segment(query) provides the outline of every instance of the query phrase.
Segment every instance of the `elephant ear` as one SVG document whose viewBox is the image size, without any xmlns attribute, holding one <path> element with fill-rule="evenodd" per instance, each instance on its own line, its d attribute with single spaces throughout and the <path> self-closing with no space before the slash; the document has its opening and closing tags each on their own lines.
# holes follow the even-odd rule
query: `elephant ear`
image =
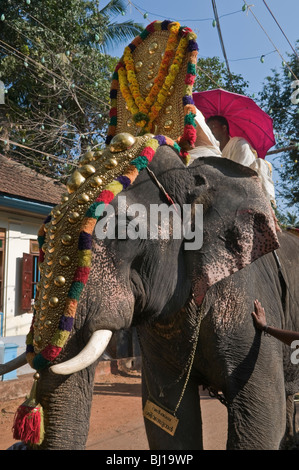
<svg viewBox="0 0 299 470">
<path fill-rule="evenodd" d="M 205 294 L 211 286 L 248 265 L 264 255 L 278 248 L 279 245 L 273 211 L 263 192 L 262 188 L 256 173 L 250 169 L 244 166 L 223 158 L 208 157 L 198 159 L 188 168 L 195 181 L 195 187 L 193 192 L 194 204 L 203 204 L 203 243 L 201 249 L 194 251 L 186 251 L 190 273 L 193 284 L 193 293 L 198 306 L 202 303 Z"/>
</svg>

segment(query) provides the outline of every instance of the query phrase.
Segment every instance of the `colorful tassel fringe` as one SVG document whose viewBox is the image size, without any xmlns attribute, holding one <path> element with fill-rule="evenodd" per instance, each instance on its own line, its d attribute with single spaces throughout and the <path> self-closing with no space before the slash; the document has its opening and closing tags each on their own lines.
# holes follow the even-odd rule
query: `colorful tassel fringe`
<svg viewBox="0 0 299 470">
<path fill-rule="evenodd" d="M 14 418 L 13 429 L 13 438 L 29 444 L 36 444 L 40 445 L 43 441 L 44 435 L 43 409 L 41 405 L 36 402 L 36 393 L 37 381 L 40 375 L 36 373 L 34 376 L 34 383 L 29 397 L 17 410 Z"/>
</svg>

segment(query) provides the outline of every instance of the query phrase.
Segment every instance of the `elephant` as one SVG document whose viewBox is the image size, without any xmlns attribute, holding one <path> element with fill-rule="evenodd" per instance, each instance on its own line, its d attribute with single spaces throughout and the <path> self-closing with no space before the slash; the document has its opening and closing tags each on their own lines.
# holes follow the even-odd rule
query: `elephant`
<svg viewBox="0 0 299 470">
<path fill-rule="evenodd" d="M 142 402 L 146 432 L 150 450 L 190 450 L 203 449 L 199 385 L 222 394 L 228 413 L 227 450 L 280 449 L 291 434 L 293 396 L 298 390 L 298 368 L 291 360 L 291 349 L 256 329 L 251 315 L 255 298 L 259 299 L 266 311 L 269 325 L 290 329 L 299 329 L 297 288 L 299 241 L 295 235 L 276 231 L 271 209 L 264 195 L 256 173 L 251 169 L 221 157 L 201 157 L 186 167 L 175 149 L 166 145 L 159 147 L 147 170 L 141 171 L 134 183 L 117 196 L 110 204 L 117 214 L 120 196 L 126 196 L 126 208 L 138 203 L 147 209 L 144 222 L 149 222 L 150 208 L 165 204 L 182 208 L 185 204 L 192 209 L 191 228 L 195 234 L 195 207 L 202 207 L 202 245 L 192 250 L 192 237 L 173 237 L 173 225 L 169 237 L 120 236 L 125 228 L 116 222 L 116 237 L 99 237 L 100 230 L 94 230 L 92 246 L 92 268 L 78 305 L 74 326 L 67 344 L 51 366 L 41 370 L 37 393 L 45 414 L 45 437 L 39 448 L 49 450 L 84 450 L 88 435 L 95 371 L 99 358 L 117 331 L 133 327 L 137 329 L 142 357 Z M 127 211 L 124 227 L 132 226 L 135 218 Z M 107 216 L 106 231 L 112 219 Z"/>
</svg>

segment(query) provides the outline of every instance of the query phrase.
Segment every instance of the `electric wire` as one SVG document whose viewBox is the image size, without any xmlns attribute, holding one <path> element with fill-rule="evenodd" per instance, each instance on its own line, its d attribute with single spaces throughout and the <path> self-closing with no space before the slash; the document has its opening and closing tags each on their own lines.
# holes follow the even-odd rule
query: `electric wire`
<svg viewBox="0 0 299 470">
<path fill-rule="evenodd" d="M 225 48 L 221 30 L 220 23 L 217 10 L 216 2 L 215 0 L 211 0 L 217 27 L 218 33 L 219 38 L 223 54 L 226 64 L 227 69 L 229 74 L 230 81 L 232 82 L 232 78 L 228 60 Z"/>
<path fill-rule="evenodd" d="M 272 40 L 254 13 L 251 8 L 252 5 L 248 5 L 246 1 L 247 0 L 243 0 L 245 5 L 246 5 L 248 11 L 252 14 L 254 18 L 261 28 L 281 58 L 282 60 L 286 65 L 290 72 L 297 81 L 298 79 L 296 75 L 291 68 L 276 46 L 273 42 Z"/>
<path fill-rule="evenodd" d="M 47 71 L 48 74 L 65 83 L 67 83 L 65 79 L 55 72 L 51 70 L 50 69 L 39 62 L 36 61 L 30 57 L 23 53 L 4 41 L 0 39 L 0 46 L 2 43 L 4 50 L 6 47 L 6 50 L 12 52 L 13 50 L 15 56 L 23 61 L 29 62 L 34 65 L 38 67 L 40 67 L 44 70 Z M 88 92 L 77 85 L 76 84 L 76 88 L 83 94 L 88 96 L 102 104 L 106 106 L 108 106 L 108 104 L 97 97 L 89 93 Z"/>
<path fill-rule="evenodd" d="M 297 52 L 292 45 L 277 20 L 271 10 L 267 4 L 265 0 L 263 0 L 263 2 L 274 20 L 282 33 L 290 46 L 293 52 L 297 57 L 298 61 L 299 59 L 299 57 Z"/>
<path fill-rule="evenodd" d="M 94 81 L 88 76 L 81 71 L 74 67 L 70 61 L 68 63 L 68 67 L 72 69 L 75 72 L 85 78 L 92 83 L 94 83 Z M 64 40 L 64 42 L 71 46 L 71 44 L 64 38 L 54 31 L 50 29 L 42 23 L 37 20 L 36 18 L 29 14 L 27 15 L 31 17 L 31 18 L 38 22 L 44 27 L 54 34 L 59 35 L 57 36 Z M 24 33 L 7 21 L 8 26 L 9 26 L 14 29 L 20 34 L 30 41 L 36 44 L 36 41 L 28 36 L 24 34 Z M 49 49 L 46 51 L 54 57 L 57 56 Z M 102 101 L 103 104 L 106 104 L 106 107 L 110 105 L 106 102 Z"/>
</svg>

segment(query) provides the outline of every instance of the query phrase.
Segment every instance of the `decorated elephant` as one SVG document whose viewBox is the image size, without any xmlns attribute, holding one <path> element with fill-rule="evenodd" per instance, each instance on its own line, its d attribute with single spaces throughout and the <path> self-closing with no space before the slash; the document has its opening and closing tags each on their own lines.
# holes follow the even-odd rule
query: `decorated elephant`
<svg viewBox="0 0 299 470">
<path fill-rule="evenodd" d="M 146 428 L 150 449 L 202 449 L 201 419 L 198 386 L 203 385 L 222 392 L 228 407 L 228 449 L 278 449 L 284 437 L 287 420 L 287 398 L 297 392 L 298 368 L 291 363 L 289 350 L 273 338 L 263 336 L 255 329 L 251 315 L 256 297 L 265 306 L 270 324 L 291 329 L 298 327 L 296 280 L 298 272 L 298 238 L 290 234 L 281 233 L 278 245 L 271 213 L 254 171 L 222 158 L 200 158 L 187 168 L 172 147 L 160 146 L 149 167 L 156 179 L 145 170 L 140 173 L 133 184 L 120 194 L 126 196 L 127 207 L 137 202 L 149 210 L 153 205 L 169 203 L 166 193 L 177 206 L 203 204 L 203 244 L 199 250 L 185 249 L 186 239 L 143 239 L 139 237 L 122 239 L 97 238 L 95 229 L 91 248 L 93 260 L 88 278 L 78 302 L 74 325 L 68 342 L 50 367 L 42 367 L 37 385 L 37 402 L 44 408 L 45 436 L 40 447 L 44 449 L 83 449 L 86 442 L 93 389 L 93 379 L 98 357 L 103 353 L 113 332 L 133 325 L 137 327 L 142 352 L 143 374 L 143 401 L 147 406 Z M 170 433 L 177 423 L 162 421 L 162 429 L 149 419 L 154 417 L 151 403 L 174 415 L 178 422 L 174 435 Z M 119 195 L 110 204 L 117 212 Z M 126 224 L 132 223 L 132 216 L 127 215 Z M 48 222 L 49 233 L 56 226 Z M 34 358 L 41 363 L 41 353 Z"/>
<path fill-rule="evenodd" d="M 270 325 L 291 329 L 298 328 L 298 295 L 295 287 L 298 271 L 298 238 L 291 234 L 277 233 L 272 211 L 255 171 L 211 153 L 211 139 L 196 124 L 192 95 L 197 49 L 194 32 L 169 21 L 153 23 L 133 42 L 116 68 L 111 87 L 111 120 L 104 152 L 87 152 L 68 182 L 68 193 L 47 219 L 39 232 L 41 279 L 25 356 L 0 367 L 2 375 L 28 361 L 37 372 L 30 397 L 17 411 L 14 423 L 14 438 L 27 443 L 28 448 L 84 450 L 88 434 L 95 369 L 114 332 L 134 326 L 137 330 L 142 356 L 142 389 L 144 417 L 150 449 L 189 450 L 202 449 L 202 431 L 199 385 L 222 393 L 228 410 L 228 449 L 278 449 L 290 434 L 292 415 L 292 395 L 297 392 L 298 373 L 289 350 L 275 339 L 262 336 L 255 328 L 251 315 L 256 297 L 264 305 Z M 145 100 L 140 95 L 134 70 L 147 90 L 147 79 L 157 74 L 156 87 L 152 84 Z M 203 155 L 188 166 L 187 145 L 203 147 Z M 162 62 L 159 48 L 164 40 L 166 45 Z M 145 67 L 144 50 L 148 51 L 149 61 Z M 175 84 L 179 92 L 177 96 L 172 88 Z"/>
</svg>

